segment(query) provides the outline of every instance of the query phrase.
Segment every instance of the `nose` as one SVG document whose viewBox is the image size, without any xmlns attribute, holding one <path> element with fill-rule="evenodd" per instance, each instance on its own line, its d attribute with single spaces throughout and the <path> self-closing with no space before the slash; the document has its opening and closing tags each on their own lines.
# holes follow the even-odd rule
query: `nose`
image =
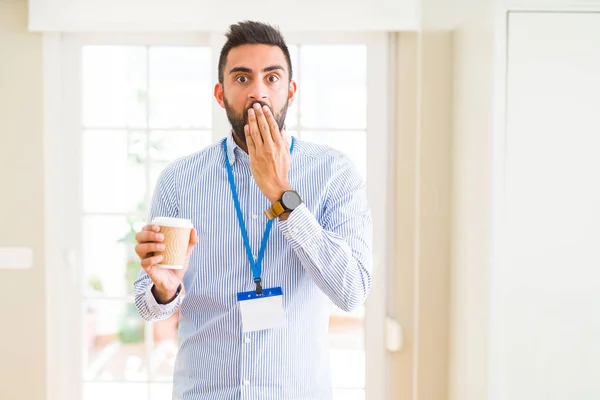
<svg viewBox="0 0 600 400">
<path fill-rule="evenodd" d="M 249 89 L 248 96 L 249 101 L 263 101 L 267 99 L 267 89 L 265 83 L 260 80 L 255 80 Z"/>
</svg>

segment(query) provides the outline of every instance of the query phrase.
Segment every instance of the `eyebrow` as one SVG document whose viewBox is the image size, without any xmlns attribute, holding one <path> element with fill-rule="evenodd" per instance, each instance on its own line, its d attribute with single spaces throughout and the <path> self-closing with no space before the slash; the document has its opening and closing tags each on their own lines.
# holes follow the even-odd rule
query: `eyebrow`
<svg viewBox="0 0 600 400">
<path fill-rule="evenodd" d="M 249 68 L 239 66 L 241 67 L 235 67 L 231 69 L 229 73 L 232 74 L 232 73 L 239 72 L 252 73 L 252 70 Z M 272 65 L 263 69 L 263 72 L 270 72 L 276 70 L 280 70 L 284 71 L 284 68 L 280 65 Z"/>
</svg>

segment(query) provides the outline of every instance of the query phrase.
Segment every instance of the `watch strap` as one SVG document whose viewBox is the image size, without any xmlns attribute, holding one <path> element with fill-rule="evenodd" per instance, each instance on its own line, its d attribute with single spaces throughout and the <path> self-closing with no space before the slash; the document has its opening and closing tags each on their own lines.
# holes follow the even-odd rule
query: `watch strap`
<svg viewBox="0 0 600 400">
<path fill-rule="evenodd" d="M 268 220 L 272 220 L 278 217 L 286 211 L 281 202 L 282 201 L 278 201 L 270 208 L 265 210 L 264 213 Z"/>
</svg>

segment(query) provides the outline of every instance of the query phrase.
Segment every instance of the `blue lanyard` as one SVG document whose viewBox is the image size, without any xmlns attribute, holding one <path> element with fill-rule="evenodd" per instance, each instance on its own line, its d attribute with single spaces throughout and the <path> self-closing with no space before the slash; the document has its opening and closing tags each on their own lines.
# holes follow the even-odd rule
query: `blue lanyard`
<svg viewBox="0 0 600 400">
<path fill-rule="evenodd" d="M 263 236 L 258 256 L 255 261 L 253 257 L 249 239 L 244 221 L 235 183 L 231 164 L 228 158 L 227 149 L 227 139 L 223 139 L 223 148 L 225 156 L 225 160 L 228 176 L 230 186 L 238 220 L 246 252 L 256 285 L 256 290 L 258 295 L 262 295 L 261 276 L 261 266 L 271 229 L 273 224 L 273 220 L 268 220 Z M 290 154 L 293 150 L 294 146 L 294 139 L 292 136 L 291 141 Z"/>
</svg>

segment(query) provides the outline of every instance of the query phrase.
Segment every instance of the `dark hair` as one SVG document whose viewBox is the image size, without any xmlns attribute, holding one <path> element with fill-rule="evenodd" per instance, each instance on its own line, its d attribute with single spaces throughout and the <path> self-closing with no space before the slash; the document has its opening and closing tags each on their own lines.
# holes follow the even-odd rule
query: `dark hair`
<svg viewBox="0 0 600 400">
<path fill-rule="evenodd" d="M 290 54 L 287 46 L 283 37 L 278 29 L 270 25 L 264 23 L 252 21 L 245 21 L 231 25 L 226 35 L 227 41 L 222 48 L 219 59 L 218 70 L 218 78 L 221 85 L 224 80 L 224 70 L 228 55 L 231 50 L 236 47 L 247 44 L 262 44 L 280 47 L 287 61 L 289 73 L 289 79 L 292 79 L 292 68 Z"/>
</svg>

